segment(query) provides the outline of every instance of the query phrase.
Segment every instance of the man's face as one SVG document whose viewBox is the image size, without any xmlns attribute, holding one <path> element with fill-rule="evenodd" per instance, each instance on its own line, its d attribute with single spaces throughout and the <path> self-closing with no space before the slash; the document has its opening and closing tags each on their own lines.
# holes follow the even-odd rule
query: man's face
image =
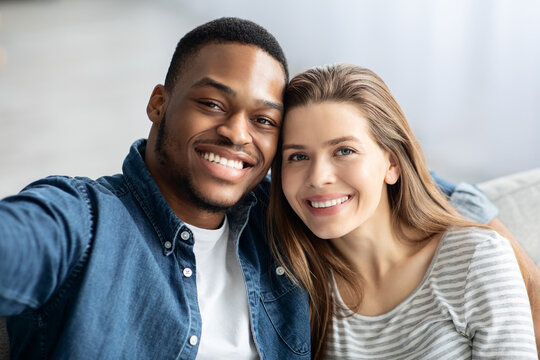
<svg viewBox="0 0 540 360">
<path fill-rule="evenodd" d="M 234 204 L 260 182 L 268 170 L 275 154 L 283 112 L 282 96 L 285 85 L 285 74 L 279 62 L 257 47 L 232 43 L 207 45 L 189 59 L 183 67 L 174 89 L 169 93 L 157 86 L 150 100 L 148 109 L 149 117 L 154 123 L 149 139 L 146 157 L 147 165 L 169 203 L 177 203 L 179 208 L 204 210 L 212 212 L 221 212 Z"/>
</svg>

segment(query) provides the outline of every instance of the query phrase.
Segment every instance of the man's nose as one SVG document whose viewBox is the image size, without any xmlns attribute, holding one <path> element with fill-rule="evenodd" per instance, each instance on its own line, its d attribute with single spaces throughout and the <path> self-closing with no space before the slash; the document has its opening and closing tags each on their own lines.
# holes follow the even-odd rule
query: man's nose
<svg viewBox="0 0 540 360">
<path fill-rule="evenodd" d="M 252 142 L 252 138 L 250 132 L 250 118 L 245 114 L 240 112 L 232 115 L 227 118 L 222 124 L 218 126 L 217 130 L 218 134 L 229 139 L 233 145 L 245 145 Z"/>
<path fill-rule="evenodd" d="M 334 169 L 332 165 L 328 159 L 322 158 L 316 158 L 312 160 L 312 162 L 309 171 L 307 182 L 309 186 L 314 188 L 318 188 L 334 183 L 336 179 Z"/>
</svg>

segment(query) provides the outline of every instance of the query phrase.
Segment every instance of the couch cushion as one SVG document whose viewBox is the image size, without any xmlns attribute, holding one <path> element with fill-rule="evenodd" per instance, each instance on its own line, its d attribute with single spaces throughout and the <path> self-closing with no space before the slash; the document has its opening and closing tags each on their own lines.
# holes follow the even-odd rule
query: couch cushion
<svg viewBox="0 0 540 360">
<path fill-rule="evenodd" d="M 494 179 L 478 184 L 478 186 L 499 209 L 499 218 L 512 232 L 517 240 L 521 243 L 536 264 L 540 266 L 540 168 L 535 169 L 506 176 Z"/>
</svg>

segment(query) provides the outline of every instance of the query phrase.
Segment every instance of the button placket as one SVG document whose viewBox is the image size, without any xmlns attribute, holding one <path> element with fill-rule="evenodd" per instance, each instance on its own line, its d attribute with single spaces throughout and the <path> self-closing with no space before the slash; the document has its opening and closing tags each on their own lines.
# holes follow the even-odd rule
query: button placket
<svg viewBox="0 0 540 360">
<path fill-rule="evenodd" d="M 181 224 L 176 230 L 174 238 L 171 241 L 175 250 L 176 270 L 176 276 L 178 280 L 178 285 L 190 296 L 185 296 L 185 306 L 190 309 L 189 314 L 189 325 L 186 329 L 187 335 L 184 339 L 185 343 L 184 351 L 180 354 L 180 358 L 192 358 L 194 353 L 199 345 L 199 338 L 202 326 L 201 321 L 201 317 L 196 295 L 196 265 L 194 249 L 194 236 L 191 231 L 185 224 Z"/>
<path fill-rule="evenodd" d="M 185 242 L 187 242 L 191 237 L 190 232 L 186 230 L 183 230 L 180 234 L 180 239 L 181 239 Z M 187 266 L 182 270 L 183 277 L 190 278 L 193 274 L 193 272 L 191 268 Z"/>
</svg>

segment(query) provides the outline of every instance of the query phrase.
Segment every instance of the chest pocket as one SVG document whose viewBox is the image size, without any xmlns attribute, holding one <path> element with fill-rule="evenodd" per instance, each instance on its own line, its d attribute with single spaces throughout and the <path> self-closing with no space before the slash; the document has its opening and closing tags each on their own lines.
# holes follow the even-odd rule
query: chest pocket
<svg viewBox="0 0 540 360">
<path fill-rule="evenodd" d="M 309 357 L 310 343 L 309 309 L 307 293 L 298 287 L 283 273 L 283 269 L 276 264 L 273 264 L 268 272 L 262 275 L 261 282 L 261 302 L 264 309 L 264 312 L 281 341 L 285 343 L 289 350 L 300 358 Z"/>
</svg>

